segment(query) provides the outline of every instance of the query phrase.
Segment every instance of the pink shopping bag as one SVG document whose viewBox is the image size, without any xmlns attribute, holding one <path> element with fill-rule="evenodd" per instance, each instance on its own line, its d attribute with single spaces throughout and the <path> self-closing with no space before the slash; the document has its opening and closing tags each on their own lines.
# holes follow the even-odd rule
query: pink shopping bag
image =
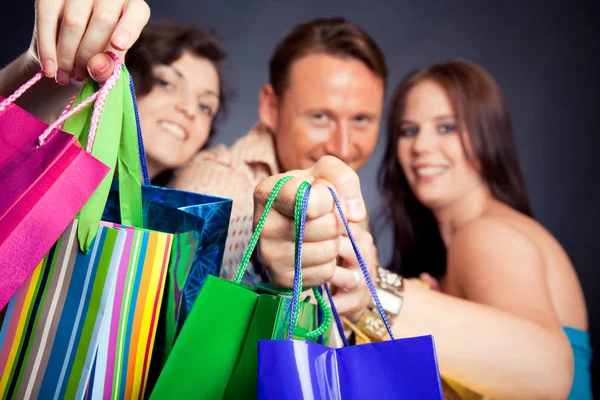
<svg viewBox="0 0 600 400">
<path fill-rule="evenodd" d="M 65 120 L 82 109 L 86 105 L 98 99 L 95 103 L 90 133 L 94 132 L 107 94 L 117 80 L 113 77 L 97 92 L 80 105 L 70 110 L 70 105 L 52 126 L 42 122 L 14 103 L 17 98 L 43 77 L 41 71 L 8 98 L 0 98 L 0 311 L 32 272 L 96 189 L 110 169 L 90 154 L 92 143 L 88 143 L 87 149 L 83 151 L 76 137 L 63 131 L 59 128 Z"/>
</svg>

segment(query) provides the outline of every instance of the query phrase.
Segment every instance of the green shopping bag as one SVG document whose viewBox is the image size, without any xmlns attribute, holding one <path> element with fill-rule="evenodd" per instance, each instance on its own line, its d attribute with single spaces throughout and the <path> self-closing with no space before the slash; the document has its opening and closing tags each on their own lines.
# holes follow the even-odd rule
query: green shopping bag
<svg viewBox="0 0 600 400">
<path fill-rule="evenodd" d="M 252 288 L 239 284 L 258 239 L 262 227 L 273 202 L 282 187 L 291 177 L 284 177 L 276 185 L 267 202 L 265 209 L 243 258 L 235 283 L 209 275 L 205 282 L 185 322 L 169 357 L 150 396 L 150 400 L 171 399 L 247 399 L 256 398 L 258 340 L 287 339 L 291 307 L 291 291 L 280 291 L 264 286 Z M 315 305 L 307 300 L 300 302 L 298 320 L 292 335 L 296 339 L 316 341 L 320 336 L 327 336 L 331 318 L 328 308 L 319 292 L 315 288 L 314 293 L 319 305 Z M 322 324 L 318 327 L 318 307 L 324 310 Z M 298 238 L 298 227 L 296 227 L 296 238 Z"/>
</svg>

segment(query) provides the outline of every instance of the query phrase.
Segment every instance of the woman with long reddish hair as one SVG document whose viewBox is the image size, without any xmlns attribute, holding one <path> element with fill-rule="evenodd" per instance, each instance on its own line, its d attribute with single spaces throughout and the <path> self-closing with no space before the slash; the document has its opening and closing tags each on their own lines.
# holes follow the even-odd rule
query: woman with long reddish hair
<svg viewBox="0 0 600 400">
<path fill-rule="evenodd" d="M 407 277 L 426 277 L 437 291 L 426 291 L 406 280 L 403 306 L 392 326 L 398 337 L 433 333 L 443 376 L 473 391 L 492 398 L 547 399 L 591 399 L 589 367 L 591 352 L 587 330 L 587 313 L 580 284 L 569 258 L 557 240 L 533 218 L 513 136 L 512 122 L 503 96 L 495 81 L 484 69 L 470 62 L 460 60 L 436 64 L 413 71 L 404 78 L 395 92 L 389 116 L 387 151 L 380 169 L 380 185 L 394 234 L 394 251 L 390 270 Z"/>
</svg>

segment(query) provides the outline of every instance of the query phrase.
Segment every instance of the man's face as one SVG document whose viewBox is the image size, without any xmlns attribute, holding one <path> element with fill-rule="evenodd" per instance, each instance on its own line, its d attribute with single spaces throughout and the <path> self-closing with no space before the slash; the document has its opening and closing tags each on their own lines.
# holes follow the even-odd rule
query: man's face
<svg viewBox="0 0 600 400">
<path fill-rule="evenodd" d="M 271 86 L 266 84 L 261 93 L 260 110 L 261 122 L 269 128 L 274 135 L 277 157 L 282 170 L 307 169 L 323 156 L 328 155 L 337 157 L 355 170 L 359 170 L 368 160 L 376 146 L 384 98 L 384 84 L 383 79 L 374 74 L 365 64 L 358 60 L 350 58 L 342 58 L 325 54 L 311 54 L 297 60 L 290 68 L 287 85 L 281 97 L 276 96 Z"/>
</svg>

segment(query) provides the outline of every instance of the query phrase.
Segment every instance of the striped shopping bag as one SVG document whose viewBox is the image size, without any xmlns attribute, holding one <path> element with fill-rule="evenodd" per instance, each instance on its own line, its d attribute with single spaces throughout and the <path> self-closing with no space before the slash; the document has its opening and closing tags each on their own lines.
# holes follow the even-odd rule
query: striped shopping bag
<svg viewBox="0 0 600 400">
<path fill-rule="evenodd" d="M 128 227 L 122 227 L 127 233 L 127 248 L 131 250 L 132 257 L 123 258 L 118 268 L 114 295 L 110 298 L 107 310 L 108 316 L 101 328 L 94 367 L 86 398 L 123 399 L 142 399 L 144 394 L 160 311 L 167 272 L 173 235 Z M 157 254 L 153 259 L 144 259 L 143 254 Z"/>
<path fill-rule="evenodd" d="M 32 399 L 82 399 L 88 390 L 93 363 L 102 365 L 103 356 L 120 357 L 124 359 L 114 365 L 125 370 L 120 374 L 128 378 L 132 388 L 142 387 L 147 374 L 150 354 L 160 307 L 173 235 L 102 223 L 87 255 L 78 250 L 77 231 L 78 220 L 74 220 L 29 279 L 9 302 L 0 331 L 0 393 L 3 398 Z M 108 329 L 119 334 L 108 347 L 104 333 Z"/>
</svg>

